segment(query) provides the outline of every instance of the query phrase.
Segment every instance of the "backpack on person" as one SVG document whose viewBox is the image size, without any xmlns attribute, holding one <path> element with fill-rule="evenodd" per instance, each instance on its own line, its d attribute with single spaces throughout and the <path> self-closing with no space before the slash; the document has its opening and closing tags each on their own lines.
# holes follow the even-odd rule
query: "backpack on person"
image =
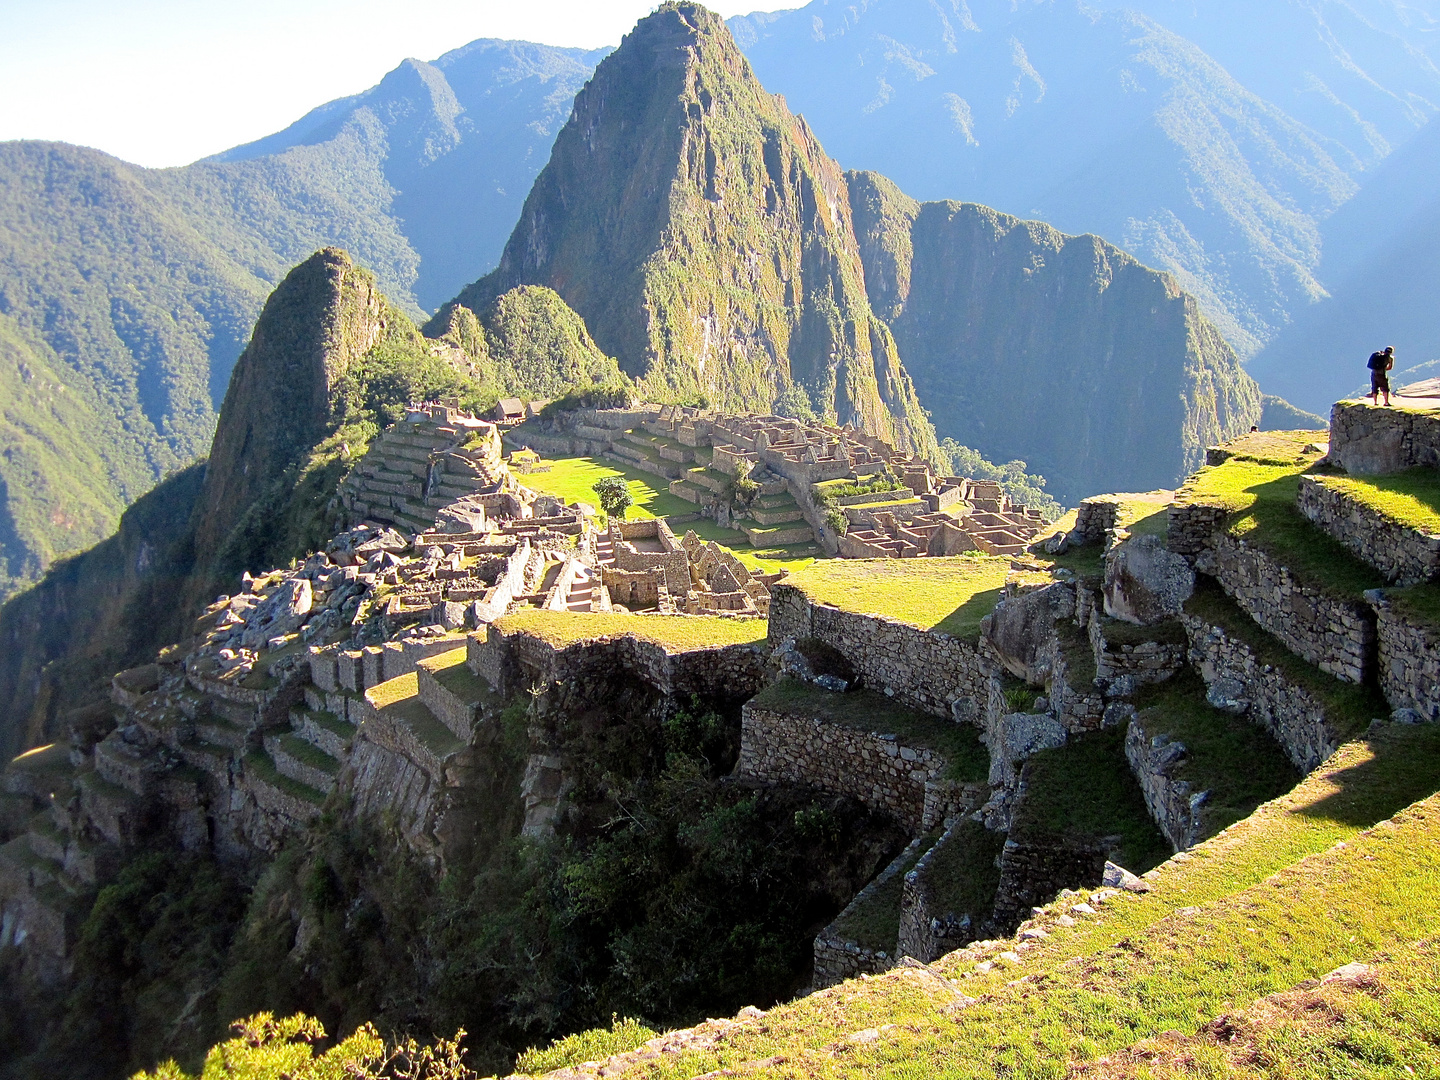
<svg viewBox="0 0 1440 1080">
<path fill-rule="evenodd" d="M 1367 363 L 1367 368 L 1372 371 L 1378 371 L 1382 372 L 1387 370 L 1390 359 L 1388 355 L 1380 351 L 1372 353 Z"/>
</svg>

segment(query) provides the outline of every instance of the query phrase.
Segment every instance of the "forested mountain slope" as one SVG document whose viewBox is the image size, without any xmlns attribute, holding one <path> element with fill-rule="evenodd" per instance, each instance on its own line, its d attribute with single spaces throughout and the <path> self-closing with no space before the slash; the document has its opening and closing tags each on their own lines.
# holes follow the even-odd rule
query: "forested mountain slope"
<svg viewBox="0 0 1440 1080">
<path fill-rule="evenodd" d="M 28 581 L 55 556 L 84 548 L 113 532 L 119 511 L 167 473 L 204 454 L 229 374 L 267 293 L 292 266 L 317 248 L 336 243 L 353 252 L 401 307 L 417 317 L 492 263 L 573 96 L 599 53 L 481 40 L 429 64 L 408 60 L 370 92 L 320 108 L 280 135 L 191 166 L 161 170 L 140 169 L 95 150 L 42 141 L 0 143 L 0 315 L 13 321 L 0 371 L 50 370 L 85 403 L 84 454 L 41 453 L 45 464 L 36 472 L 36 450 L 0 457 L 6 567 L 0 574 L 0 596 Z M 29 408 L 22 424 L 10 408 L 2 437 L 42 446 L 65 441 L 59 419 Z M 58 492 L 67 492 L 62 510 L 46 509 Z"/>
<path fill-rule="evenodd" d="M 762 81 L 807 118 L 822 141 L 847 167 L 882 171 L 915 197 L 965 199 L 1077 233 L 1094 232 L 1155 267 L 1171 270 L 1243 356 L 1252 355 L 1299 313 L 1321 297 L 1319 224 L 1355 192 L 1364 173 L 1415 132 L 1440 103 L 1440 70 L 1376 16 L 1362 17 L 1346 4 L 1131 3 L 1102 5 L 1143 11 L 1105 11 L 1071 0 L 1051 2 L 882 0 L 856 5 L 817 0 L 795 11 L 733 19 L 731 25 Z"/>
</svg>

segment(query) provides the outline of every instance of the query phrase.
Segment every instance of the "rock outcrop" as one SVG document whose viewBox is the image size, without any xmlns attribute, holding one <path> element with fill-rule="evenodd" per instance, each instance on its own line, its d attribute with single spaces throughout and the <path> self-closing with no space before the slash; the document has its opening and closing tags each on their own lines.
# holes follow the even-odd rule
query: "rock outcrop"
<svg viewBox="0 0 1440 1080">
<path fill-rule="evenodd" d="M 331 415 L 333 390 L 352 362 L 373 346 L 384 328 L 386 304 L 369 274 L 355 266 L 346 252 L 327 247 L 294 268 L 271 295 L 232 374 L 211 451 L 195 532 L 196 550 L 215 553 L 250 504 L 319 440 Z"/>
<path fill-rule="evenodd" d="M 542 284 L 555 289 L 584 319 L 599 345 L 656 400 L 702 394 L 722 408 L 764 409 L 789 387 L 802 386 L 817 411 L 922 452 L 933 446 L 933 436 L 886 327 L 869 309 L 844 176 L 804 123 L 761 87 L 719 17 L 693 3 L 669 3 L 637 25 L 576 98 L 575 107 L 529 197 L 497 270 L 463 291 L 456 302 L 477 311 L 517 284 Z"/>
<path fill-rule="evenodd" d="M 1179 615 L 1185 601 L 1194 592 L 1195 572 L 1182 556 L 1169 551 L 1158 536 L 1142 535 L 1125 540 L 1109 553 L 1105 563 L 1104 606 L 1107 615 L 1138 625 L 1150 625 Z"/>
<path fill-rule="evenodd" d="M 937 424 L 937 434 L 975 448 L 993 461 L 1023 458 L 1064 502 L 1098 491 L 1170 486 L 1202 463 L 1204 447 L 1244 433 L 1262 417 L 1262 395 L 1222 336 L 1170 275 L 1149 269 L 1097 236 L 1072 236 L 974 204 L 953 202 L 917 203 L 877 173 L 846 174 L 872 305 L 890 321 L 905 366 Z"/>
</svg>

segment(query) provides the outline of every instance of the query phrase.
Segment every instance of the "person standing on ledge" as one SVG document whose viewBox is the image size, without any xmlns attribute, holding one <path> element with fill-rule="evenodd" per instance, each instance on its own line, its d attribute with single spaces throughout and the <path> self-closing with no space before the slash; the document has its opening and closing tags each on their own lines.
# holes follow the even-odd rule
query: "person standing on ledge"
<svg viewBox="0 0 1440 1080">
<path fill-rule="evenodd" d="M 1385 407 L 1390 405 L 1390 389 L 1388 375 L 1394 364 L 1394 348 L 1388 345 L 1382 352 L 1373 352 L 1367 364 L 1371 374 L 1371 389 L 1370 396 L 1374 404 L 1379 404 L 1379 396 L 1383 391 Z"/>
</svg>

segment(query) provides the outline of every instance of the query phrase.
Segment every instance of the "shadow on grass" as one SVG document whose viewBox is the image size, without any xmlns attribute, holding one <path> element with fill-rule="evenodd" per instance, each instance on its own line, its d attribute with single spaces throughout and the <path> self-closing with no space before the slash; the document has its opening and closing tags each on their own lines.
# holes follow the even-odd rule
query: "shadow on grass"
<svg viewBox="0 0 1440 1080">
<path fill-rule="evenodd" d="M 973 643 L 979 640 L 981 620 L 995 608 L 1003 593 L 1003 587 L 976 593 L 939 621 L 932 629 Z"/>
<path fill-rule="evenodd" d="M 1355 599 L 1366 590 L 1383 587 L 1387 582 L 1380 573 L 1359 559 L 1332 537 L 1307 519 L 1296 507 L 1300 473 L 1252 484 L 1242 490 L 1256 495 L 1252 506 L 1238 513 L 1231 527 L 1232 533 L 1270 553 L 1298 577 L 1332 594 Z"/>
<path fill-rule="evenodd" d="M 1296 811 L 1303 815 L 1358 828 L 1369 827 L 1392 816 L 1411 804 L 1440 791 L 1440 725 L 1428 724 L 1410 726 L 1386 724 L 1376 729 L 1366 740 L 1374 756 L 1369 759 L 1335 773 L 1332 778 L 1340 790 Z"/>
</svg>

